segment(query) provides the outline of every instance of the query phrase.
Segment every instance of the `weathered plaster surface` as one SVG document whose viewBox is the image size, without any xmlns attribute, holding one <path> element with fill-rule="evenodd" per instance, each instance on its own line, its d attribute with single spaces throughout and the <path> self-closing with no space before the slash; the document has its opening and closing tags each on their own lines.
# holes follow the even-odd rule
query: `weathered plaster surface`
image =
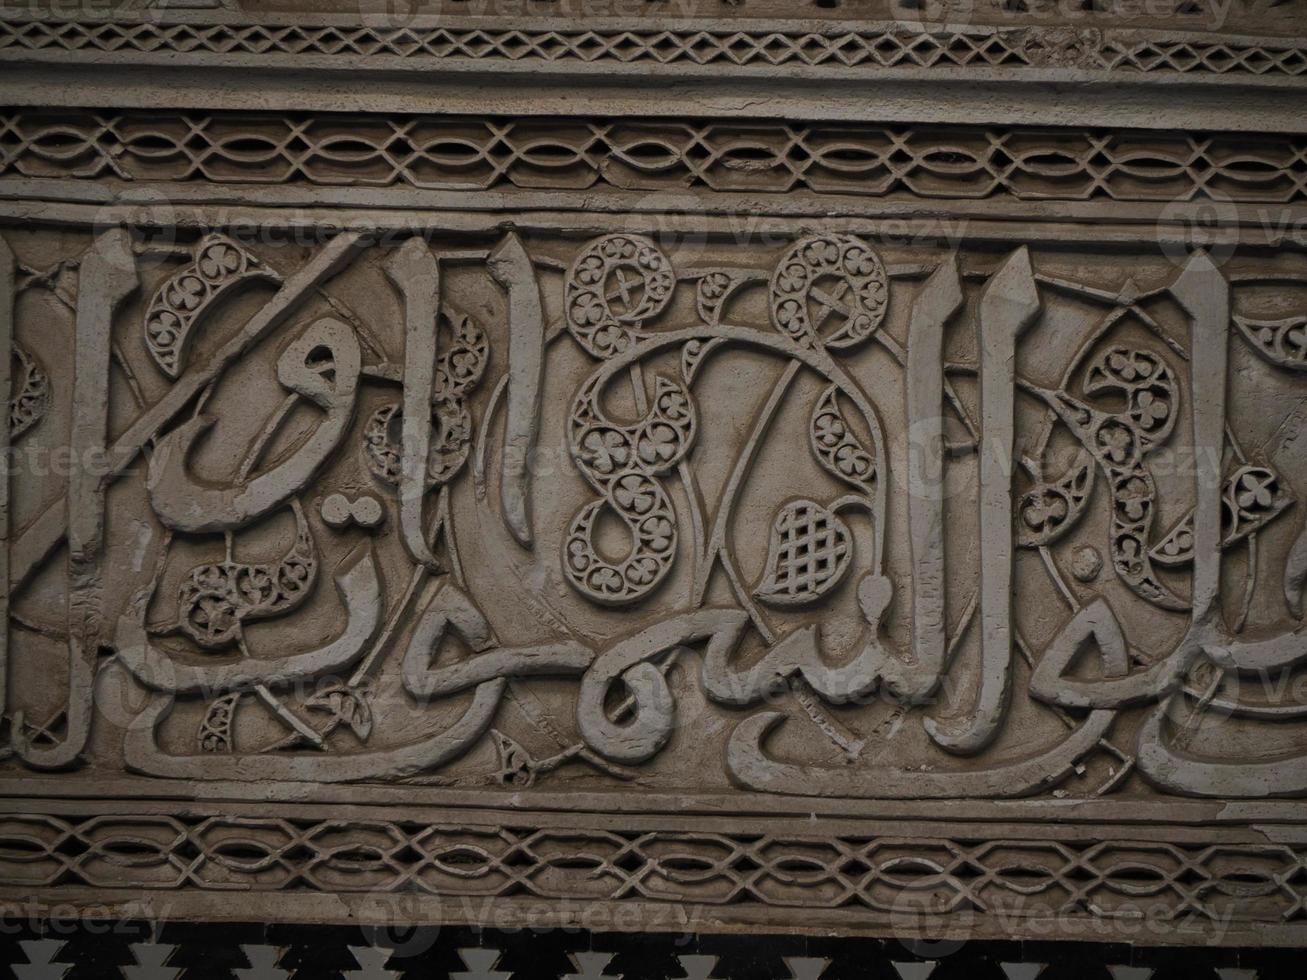
<svg viewBox="0 0 1307 980">
<path fill-rule="evenodd" d="M 103 17 L 24 9 L 0 21 L 0 333 L 13 352 L 0 379 L 10 410 L 0 502 L 4 755 L 0 768 L 0 885 L 6 898 L 148 914 L 156 895 L 181 917 L 404 918 L 475 925 L 530 903 L 559 925 L 629 908 L 636 928 L 1127 939 L 1142 920 L 1156 943 L 1302 943 L 1307 889 L 1306 531 L 1307 309 L 1306 42 L 1287 3 L 1244 11 L 1051 18 L 981 5 L 944 22 L 902 22 L 902 10 L 814 11 L 802 22 L 774 3 L 609 17 L 574 8 L 510 17 L 425 9 L 401 22 L 286 3 L 265 11 L 146 9 Z"/>
</svg>

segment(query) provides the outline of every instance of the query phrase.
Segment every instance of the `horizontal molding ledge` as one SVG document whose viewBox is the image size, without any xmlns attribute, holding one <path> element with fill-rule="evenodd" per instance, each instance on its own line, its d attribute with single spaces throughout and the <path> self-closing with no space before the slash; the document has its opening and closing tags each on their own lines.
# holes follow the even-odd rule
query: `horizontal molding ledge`
<svg viewBox="0 0 1307 980">
<path fill-rule="evenodd" d="M 777 906 L 694 904 L 630 899 L 608 901 L 579 898 L 552 902 L 530 895 L 502 897 L 416 895 L 410 892 L 325 894 L 284 890 L 262 894 L 275 896 L 261 920 L 290 925 L 350 925 L 388 929 L 403 926 L 477 927 L 507 930 L 544 930 L 552 928 L 681 936 L 747 934 L 757 936 L 776 931 Z M 939 916 L 923 911 L 921 898 L 906 898 L 900 911 L 870 913 L 865 909 L 799 909 L 784 927 L 786 935 L 943 943 L 977 941 L 1080 942 L 1133 941 L 1145 946 L 1295 949 L 1307 943 L 1307 926 L 1300 922 L 1241 921 L 1207 922 L 1191 917 L 1177 922 L 1133 916 L 1106 919 L 1083 915 L 1019 916 L 1005 910 Z M 250 891 L 222 891 L 66 888 L 29 890 L 0 887 L 0 910 L 15 916 L 53 920 L 195 921 L 206 923 L 243 923 L 251 917 L 248 907 L 233 895 L 248 900 Z"/>
<path fill-rule="evenodd" d="M 1102 222 L 1089 226 L 1072 221 L 1037 221 L 979 216 L 896 217 L 892 216 L 843 217 L 715 214 L 675 214 L 656 211 L 632 212 L 599 208 L 556 210 L 527 208 L 473 212 L 425 207 L 420 209 L 315 207 L 287 208 L 225 204 L 203 205 L 182 203 L 93 205 L 44 200 L 6 200 L 0 195 L 0 225 L 44 225 L 77 227 L 138 226 L 204 230 L 228 227 L 238 234 L 259 234 L 261 230 L 298 230 L 286 242 L 319 242 L 343 229 L 403 239 L 411 234 L 481 235 L 502 233 L 503 229 L 590 237 L 602 234 L 614 214 L 622 215 L 624 229 L 641 235 L 704 234 L 723 240 L 748 240 L 758 234 L 771 233 L 792 237 L 807 227 L 863 236 L 878 240 L 908 239 L 915 243 L 968 241 L 972 243 L 1091 244 L 1099 248 L 1127 250 L 1192 245 L 1193 228 L 1184 219 L 1163 223 Z M 1209 232 L 1206 239 L 1210 244 L 1277 248 L 1297 253 L 1307 251 L 1300 209 L 1272 209 L 1265 221 L 1256 216 Z"/>
<path fill-rule="evenodd" d="M 751 22 L 724 28 L 720 21 L 531 20 L 420 18 L 395 26 L 305 15 L 296 23 L 270 15 L 254 24 L 248 14 L 169 11 L 163 16 L 82 22 L 0 15 L 0 79 L 9 105 L 176 106 L 208 108 L 474 112 L 544 115 L 575 111 L 578 97 L 596 112 L 644 115 L 655 104 L 661 113 L 810 119 L 1075 125 L 1307 132 L 1307 45 L 1293 39 L 1158 31 L 966 26 L 926 32 L 899 23 Z"/>
<path fill-rule="evenodd" d="M 1263 79 L 1201 81 L 1186 77 L 1159 79 L 1084 78 L 1061 72 L 1039 80 L 992 70 L 953 70 L 930 75 L 889 73 L 829 78 L 800 76 L 740 78 L 721 71 L 713 78 L 696 78 L 672 71 L 627 68 L 621 77 L 558 71 L 547 66 L 443 66 L 417 75 L 370 69 L 305 71 L 304 66 L 281 69 L 242 64 L 232 57 L 225 66 L 129 63 L 77 65 L 65 54 L 54 61 L 24 62 L 0 55 L 0 82 L 8 105 L 150 108 L 163 104 L 198 109 L 436 112 L 451 114 L 557 115 L 574 113 L 579 103 L 604 116 L 647 115 L 655 106 L 660 114 L 730 119 L 739 117 L 841 122 L 861 121 L 1037 125 L 1307 133 L 1307 83 L 1298 78 L 1275 84 Z"/>
</svg>

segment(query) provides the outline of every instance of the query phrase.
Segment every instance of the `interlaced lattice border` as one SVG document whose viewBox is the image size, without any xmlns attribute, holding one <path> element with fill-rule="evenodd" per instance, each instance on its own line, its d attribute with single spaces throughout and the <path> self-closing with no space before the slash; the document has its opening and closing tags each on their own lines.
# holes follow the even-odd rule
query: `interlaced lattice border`
<svg viewBox="0 0 1307 980">
<path fill-rule="evenodd" d="M 174 23 L 161 20 L 78 20 L 37 14 L 0 19 L 0 55 L 35 51 L 112 54 L 256 55 L 351 59 L 390 58 L 408 62 L 441 62 L 457 59 L 504 62 L 825 67 L 840 69 L 1031 68 L 1056 67 L 1139 74 L 1159 72 L 1298 77 L 1307 72 L 1307 48 L 1291 39 L 1249 38 L 1048 27 L 997 28 L 978 26 L 932 31 L 897 23 L 877 23 L 817 31 L 792 27 L 714 28 L 683 26 L 668 28 L 503 28 L 428 21 L 399 26 L 256 23 L 238 20 Z"/>
<path fill-rule="evenodd" d="M 502 187 L 579 190 L 605 186 L 625 190 L 840 194 L 858 196 L 968 199 L 1170 201 L 1210 198 L 1253 203 L 1288 203 L 1307 200 L 1307 137 L 1109 131 L 1024 127 L 902 126 L 643 119 L 482 117 L 318 113 L 172 112 L 12 109 L 0 112 L 0 176 L 249 184 L 481 190 Z"/>
<path fill-rule="evenodd" d="M 415 892 L 435 896 L 527 897 L 595 901 L 627 900 L 810 909 L 861 909 L 890 915 L 911 912 L 1105 920 L 1146 916 L 1155 921 L 1307 923 L 1307 846 L 1273 842 L 1173 843 L 1162 840 L 1103 840 L 1068 830 L 1064 838 L 961 836 L 862 836 L 760 831 L 756 833 L 588 828 L 582 817 L 563 827 L 532 827 L 530 815 L 516 815 L 499 826 L 449 825 L 418 820 L 262 818 L 227 816 L 108 815 L 80 816 L 22 814 L 0 816 L 0 882 L 11 888 L 173 889 L 345 893 Z"/>
</svg>

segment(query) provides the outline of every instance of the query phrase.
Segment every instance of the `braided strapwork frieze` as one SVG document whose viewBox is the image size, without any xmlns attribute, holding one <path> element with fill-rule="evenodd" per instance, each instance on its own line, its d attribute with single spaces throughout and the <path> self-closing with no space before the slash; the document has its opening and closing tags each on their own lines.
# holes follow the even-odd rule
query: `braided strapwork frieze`
<svg viewBox="0 0 1307 980">
<path fill-rule="evenodd" d="M 858 909 L 891 914 L 929 907 L 939 913 L 970 907 L 975 913 L 1108 920 L 1142 913 L 1164 922 L 1249 920 L 1292 923 L 1307 918 L 1307 847 L 1254 842 L 1193 846 L 1146 840 L 1101 842 L 1029 838 L 854 836 L 810 834 L 597 829 L 578 819 L 556 828 L 534 827 L 527 816 L 499 826 L 448 825 L 423 821 L 294 819 L 147 815 L 78 817 L 26 814 L 0 817 L 0 878 L 9 886 L 170 889 L 379 893 L 415 890 L 432 896 L 523 896 L 590 901 L 649 901 L 804 909 Z"/>
<path fill-rule="evenodd" d="M 118 55 L 182 54 L 197 59 L 215 55 L 252 56 L 271 62 L 325 57 L 345 63 L 371 60 L 434 65 L 452 61 L 696 66 L 829 68 L 858 73 L 889 69 L 933 70 L 966 67 L 1020 69 L 1056 67 L 1128 74 L 1164 74 L 1298 76 L 1307 71 L 1307 51 L 1293 39 L 1210 36 L 1178 31 L 1133 32 L 1088 27 L 1030 26 L 999 28 L 963 24 L 934 28 L 898 23 L 871 23 L 817 30 L 791 24 L 640 26 L 631 25 L 499 27 L 447 20 L 421 19 L 398 25 L 253 23 L 248 21 L 85 20 L 35 16 L 0 20 L 0 53 L 57 52 Z"/>
<path fill-rule="evenodd" d="M 1211 198 L 1254 203 L 1292 203 L 1307 200 L 1307 139 L 1286 135 L 1258 136 L 1004 127 L 898 126 L 657 119 L 459 117 L 404 114 L 46 111 L 12 109 L 0 114 L 0 176 L 165 182 L 471 190 L 490 189 L 676 191 L 680 190 L 946 199 L 1177 201 Z"/>
</svg>

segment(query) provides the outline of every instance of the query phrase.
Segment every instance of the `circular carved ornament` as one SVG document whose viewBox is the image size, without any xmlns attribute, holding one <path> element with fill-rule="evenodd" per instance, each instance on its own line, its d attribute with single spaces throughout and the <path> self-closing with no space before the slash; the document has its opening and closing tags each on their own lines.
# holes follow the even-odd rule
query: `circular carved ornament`
<svg viewBox="0 0 1307 980">
<path fill-rule="evenodd" d="M 854 236 L 831 234 L 804 238 L 795 244 L 778 263 L 770 285 L 771 312 L 776 327 L 798 343 L 823 345 L 830 348 L 847 348 L 862 342 L 879 327 L 885 316 L 888 303 L 888 281 L 883 263 L 869 245 Z M 832 320 L 836 325 L 823 335 L 822 330 Z"/>
<path fill-rule="evenodd" d="M 607 358 L 624 351 L 631 344 L 634 329 L 663 312 L 672 297 L 675 279 L 671 262 L 652 240 L 642 236 L 615 234 L 595 240 L 577 257 L 567 277 L 565 298 L 568 325 L 574 337 L 592 356 Z"/>
</svg>

